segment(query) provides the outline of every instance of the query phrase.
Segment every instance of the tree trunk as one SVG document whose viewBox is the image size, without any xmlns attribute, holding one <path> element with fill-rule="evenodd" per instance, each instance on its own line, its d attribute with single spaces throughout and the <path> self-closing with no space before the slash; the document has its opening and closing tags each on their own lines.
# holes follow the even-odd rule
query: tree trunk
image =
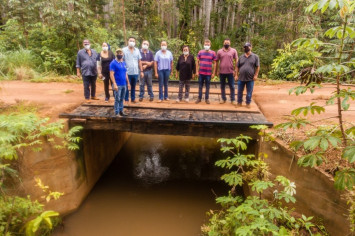
<svg viewBox="0 0 355 236">
<path fill-rule="evenodd" d="M 230 25 L 230 29 L 233 30 L 234 30 L 235 26 L 234 23 L 235 25 L 235 20 L 236 4 L 234 3 L 233 2 L 231 16 Z"/>
<path fill-rule="evenodd" d="M 210 17 L 212 5 L 212 0 L 206 0 L 206 9 L 205 20 L 205 24 L 204 37 L 207 38 L 209 37 L 210 21 Z"/>
<path fill-rule="evenodd" d="M 122 14 L 123 28 L 124 38 L 124 42 L 127 43 L 126 29 L 125 18 L 125 0 L 122 0 Z"/>
</svg>

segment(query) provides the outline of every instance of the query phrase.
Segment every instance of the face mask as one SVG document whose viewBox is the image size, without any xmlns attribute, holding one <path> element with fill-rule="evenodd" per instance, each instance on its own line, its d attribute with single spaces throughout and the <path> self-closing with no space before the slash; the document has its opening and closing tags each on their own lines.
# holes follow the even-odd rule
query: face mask
<svg viewBox="0 0 355 236">
<path fill-rule="evenodd" d="M 118 58 L 119 60 L 123 58 L 123 55 L 115 55 L 117 56 L 117 60 Z"/>
<path fill-rule="evenodd" d="M 206 45 L 205 44 L 204 48 L 207 52 L 210 48 L 210 46 Z"/>
<path fill-rule="evenodd" d="M 161 46 L 161 48 L 163 51 L 167 50 L 167 46 Z"/>
<path fill-rule="evenodd" d="M 142 47 L 142 49 L 147 50 L 148 50 L 149 46 L 145 44 L 143 44 Z"/>
<path fill-rule="evenodd" d="M 103 52 L 104 51 L 108 51 L 108 47 L 102 47 Z"/>
<path fill-rule="evenodd" d="M 224 48 L 227 49 L 231 46 L 227 44 L 224 44 Z"/>
<path fill-rule="evenodd" d="M 184 56 L 185 55 L 189 55 L 189 52 L 187 51 L 183 51 Z"/>
<path fill-rule="evenodd" d="M 247 53 L 251 50 L 250 49 L 249 47 L 245 47 L 244 49 L 245 53 Z"/>
<path fill-rule="evenodd" d="M 84 45 L 85 49 L 88 50 L 90 49 L 90 44 L 86 44 L 88 45 Z"/>
<path fill-rule="evenodd" d="M 135 46 L 135 42 L 130 41 L 128 45 L 130 46 L 128 47 L 134 47 Z"/>
</svg>

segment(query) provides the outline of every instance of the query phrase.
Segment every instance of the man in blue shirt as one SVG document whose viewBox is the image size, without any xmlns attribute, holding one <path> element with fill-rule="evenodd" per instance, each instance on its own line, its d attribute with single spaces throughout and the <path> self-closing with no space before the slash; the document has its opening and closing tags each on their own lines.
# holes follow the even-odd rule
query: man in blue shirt
<svg viewBox="0 0 355 236">
<path fill-rule="evenodd" d="M 84 96 L 86 100 L 86 101 L 90 101 L 90 86 L 91 88 L 91 99 L 94 100 L 98 100 L 98 99 L 95 94 L 96 94 L 96 89 L 97 69 L 97 65 L 96 60 L 98 55 L 96 51 L 90 48 L 90 41 L 86 39 L 83 42 L 83 44 L 84 48 L 78 51 L 76 63 L 77 72 L 77 76 L 80 77 L 82 76 L 84 88 Z"/>
<path fill-rule="evenodd" d="M 135 47 L 135 39 L 134 37 L 130 37 L 128 41 L 128 46 L 122 49 L 124 57 L 124 62 L 126 63 L 129 82 L 131 86 L 131 102 L 133 103 L 137 103 L 135 100 L 135 89 L 139 74 L 139 70 L 141 72 L 140 75 L 142 77 L 144 76 L 142 67 L 141 58 L 142 58 L 139 49 Z M 129 94 L 128 89 L 126 93 L 125 100 L 128 101 L 129 99 Z"/>
<path fill-rule="evenodd" d="M 116 59 L 111 62 L 110 65 L 110 77 L 112 84 L 112 85 L 114 92 L 114 99 L 115 97 L 114 107 L 115 115 L 118 116 L 127 116 L 127 115 L 123 110 L 123 101 L 125 96 L 126 90 L 126 85 L 128 88 L 128 79 L 126 63 L 123 60 L 123 53 L 122 49 L 118 48 L 116 51 Z"/>
</svg>

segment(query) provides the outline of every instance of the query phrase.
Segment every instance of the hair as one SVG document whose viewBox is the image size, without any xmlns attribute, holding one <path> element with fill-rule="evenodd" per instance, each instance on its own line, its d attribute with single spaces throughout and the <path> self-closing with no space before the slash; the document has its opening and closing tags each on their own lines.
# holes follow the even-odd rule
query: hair
<svg viewBox="0 0 355 236">
<path fill-rule="evenodd" d="M 209 39 L 205 39 L 204 42 L 205 43 L 210 43 L 211 45 L 211 41 Z"/>
<path fill-rule="evenodd" d="M 143 39 L 142 44 L 145 42 L 147 42 L 149 45 L 149 41 L 148 40 L 144 40 Z"/>
<path fill-rule="evenodd" d="M 184 48 L 188 48 L 190 50 L 189 46 L 187 45 L 183 45 L 182 47 L 182 51 Z"/>
<path fill-rule="evenodd" d="M 84 38 L 83 43 L 86 41 L 90 42 L 90 40 L 89 39 L 85 39 Z"/>
<path fill-rule="evenodd" d="M 167 45 L 168 44 L 166 40 L 162 40 L 161 43 L 161 45 L 164 41 Z"/>
<path fill-rule="evenodd" d="M 136 40 L 136 38 L 132 36 L 131 35 L 128 39 L 128 40 L 132 39 Z"/>
<path fill-rule="evenodd" d="M 225 37 L 224 42 L 227 41 L 232 41 L 228 38 L 226 38 Z"/>
</svg>

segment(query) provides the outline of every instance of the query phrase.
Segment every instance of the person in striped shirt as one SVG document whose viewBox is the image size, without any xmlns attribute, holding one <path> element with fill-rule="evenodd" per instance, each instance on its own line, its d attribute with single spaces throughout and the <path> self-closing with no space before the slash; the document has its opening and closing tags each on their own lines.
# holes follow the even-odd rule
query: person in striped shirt
<svg viewBox="0 0 355 236">
<path fill-rule="evenodd" d="M 213 67 L 215 67 L 217 56 L 216 58 L 216 54 L 214 51 L 210 50 L 211 45 L 211 41 L 209 39 L 205 39 L 204 44 L 204 50 L 200 50 L 197 57 L 197 64 L 196 62 L 197 67 L 198 67 L 196 71 L 198 76 L 199 76 L 199 93 L 198 98 L 195 103 L 197 104 L 201 102 L 202 98 L 202 92 L 204 84 L 206 85 L 205 98 L 205 102 L 210 105 L 209 97 L 209 93 L 211 77 L 213 78 L 214 77 L 214 73 Z"/>
</svg>

